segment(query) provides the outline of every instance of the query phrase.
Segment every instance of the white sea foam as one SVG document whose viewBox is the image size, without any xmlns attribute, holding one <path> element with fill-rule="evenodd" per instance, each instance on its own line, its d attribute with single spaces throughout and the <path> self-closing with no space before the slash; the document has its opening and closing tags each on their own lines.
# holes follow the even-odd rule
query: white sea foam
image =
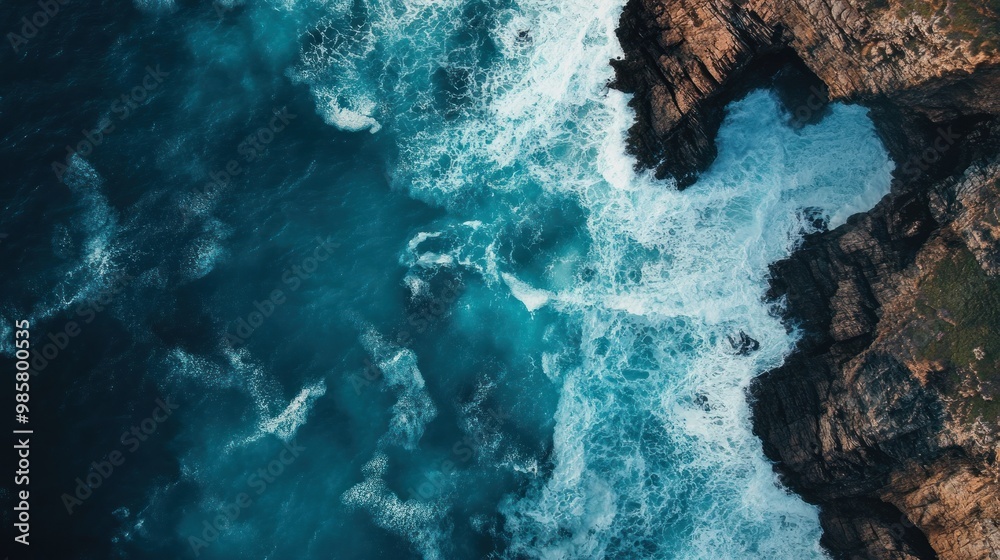
<svg viewBox="0 0 1000 560">
<path fill-rule="evenodd" d="M 456 222 L 450 220 L 443 231 L 427 232 L 419 232 L 407 242 L 406 250 L 400 254 L 399 263 L 411 269 L 406 281 L 413 289 L 412 280 L 424 269 L 432 272 L 438 269 L 459 266 L 472 270 L 491 280 L 497 279 L 498 275 L 490 256 L 491 246 L 483 242 L 490 243 L 494 234 L 477 221 Z M 423 248 L 430 240 L 436 243 L 434 250 L 427 250 Z"/>
<path fill-rule="evenodd" d="M 367 130 L 373 134 L 381 130 L 381 125 L 371 116 L 375 110 L 375 103 L 371 99 L 345 96 L 326 88 L 316 88 L 313 92 L 319 102 L 318 109 L 326 122 L 344 131 L 354 132 Z"/>
<path fill-rule="evenodd" d="M 233 431 L 225 445 L 225 450 L 229 452 L 268 436 L 274 436 L 286 442 L 292 440 L 298 431 L 307 421 L 315 402 L 326 394 L 326 382 L 322 379 L 304 385 L 290 401 L 283 398 L 281 386 L 272 374 L 254 360 L 246 348 L 224 350 L 225 362 L 219 362 L 175 348 L 166 355 L 164 362 L 165 370 L 169 373 L 162 379 L 165 388 L 181 386 L 197 387 L 189 390 L 196 392 L 203 388 L 219 391 L 225 389 L 235 389 L 245 394 L 252 402 L 251 412 L 256 418 L 256 424 Z"/>
<path fill-rule="evenodd" d="M 404 282 L 407 286 L 412 297 L 418 297 L 427 295 L 429 288 L 429 284 L 424 280 L 410 273 L 408 273 L 404 278 Z"/>
<path fill-rule="evenodd" d="M 377 525 L 410 541 L 425 559 L 434 560 L 442 558 L 442 535 L 438 527 L 444 512 L 440 504 L 412 499 L 402 500 L 387 487 L 384 478 L 388 468 L 388 456 L 378 452 L 361 470 L 365 480 L 350 488 L 342 497 L 344 504 L 350 507 L 366 509 Z"/>
<path fill-rule="evenodd" d="M 418 232 L 407 244 L 408 251 L 415 253 L 420 244 L 429 239 L 437 238 L 441 236 L 441 232 Z"/>
<path fill-rule="evenodd" d="M 393 414 L 388 431 L 380 440 L 380 446 L 394 445 L 411 450 L 416 448 L 423 434 L 426 424 L 437 415 L 437 410 L 426 389 L 424 379 L 417 365 L 416 355 L 412 350 L 394 345 L 371 327 L 362 336 L 360 341 L 384 377 L 385 385 L 397 393 L 397 400 L 391 410 Z"/>
<path fill-rule="evenodd" d="M 515 555 L 574 558 L 619 554 L 701 558 L 711 554 L 734 558 L 752 554 L 775 558 L 821 557 L 814 509 L 781 491 L 748 426 L 749 412 L 743 391 L 755 373 L 779 363 L 792 342 L 759 299 L 766 288 L 767 264 L 787 253 L 795 245 L 799 208 L 810 206 L 832 213 L 859 200 L 873 200 L 887 188 L 889 165 L 860 109 L 839 106 L 825 123 L 798 133 L 783 126 L 775 99 L 759 92 L 734 105 L 720 136 L 720 159 L 695 187 L 681 194 L 638 176 L 601 190 L 586 184 L 580 192 L 590 211 L 588 227 L 593 243 L 591 263 L 601 281 L 576 287 L 578 301 L 598 302 L 597 306 L 573 308 L 563 296 L 559 309 L 578 316 L 584 329 L 583 367 L 561 372 L 564 393 L 556 419 L 554 473 L 538 490 L 506 507 Z M 724 335 L 743 329 L 761 341 L 761 350 L 750 357 L 735 357 Z M 637 256 L 651 250 L 661 260 L 642 265 L 639 282 L 618 282 L 616 272 L 632 267 Z M 606 96 L 609 107 L 625 111 L 625 97 L 613 93 Z M 755 137 L 743 144 L 747 130 L 770 130 L 770 141 Z M 673 531 L 670 540 L 644 541 L 661 531 Z M 688 530 L 668 521 L 688 518 Z M 829 157 L 835 153 L 854 154 L 845 160 Z M 636 533 L 631 543 L 613 538 Z M 610 341 L 609 347 L 598 350 L 597 340 Z M 622 149 L 610 141 L 603 149 Z M 808 181 L 787 180 L 808 174 Z M 603 176 L 622 178 L 618 171 Z"/>
<path fill-rule="evenodd" d="M 273 434 L 286 442 L 291 440 L 301 426 L 305 424 L 309 413 L 315 401 L 327 393 L 325 381 L 320 381 L 304 387 L 280 414 L 272 418 L 262 419 L 258 428 L 263 432 Z"/>
<path fill-rule="evenodd" d="M 389 458 L 379 450 L 361 470 L 365 480 L 354 485 L 343 494 L 342 500 L 346 506 L 367 510 L 377 525 L 410 541 L 423 557 L 429 559 L 443 558 L 442 547 L 446 536 L 440 524 L 447 510 L 443 495 L 432 501 L 424 501 L 413 498 L 401 499 L 387 485 L 385 479 Z M 416 356 L 411 350 L 399 347 L 389 342 L 373 328 L 367 327 L 360 341 L 384 377 L 384 384 L 396 393 L 397 399 L 391 410 L 393 414 L 388 431 L 378 441 L 381 450 L 394 445 L 412 451 L 416 448 L 428 422 L 437 415 L 437 410 L 426 389 L 424 380 L 416 364 Z"/>
<path fill-rule="evenodd" d="M 757 92 L 732 105 L 719 136 L 719 158 L 694 186 L 682 192 L 633 169 L 633 159 L 625 154 L 625 132 L 634 120 L 626 95 L 606 89 L 612 72 L 606 61 L 622 54 L 614 34 L 622 1 L 524 0 L 500 13 L 488 34 L 499 53 L 484 66 L 471 53 L 447 42 L 464 22 L 457 1 L 366 3 L 367 26 L 306 52 L 298 77 L 315 89 L 329 86 L 376 103 L 380 121 L 400 136 L 396 183 L 417 197 L 451 210 L 455 224 L 479 224 L 466 235 L 443 227 L 432 251 L 422 249 L 431 235 L 418 234 L 400 256 L 413 275 L 423 266 L 461 266 L 480 274 L 501 299 L 513 294 L 531 312 L 548 305 L 581 332 L 579 347 L 541 355 L 542 369 L 560 388 L 549 476 L 511 461 L 529 488 L 502 505 L 510 558 L 820 558 L 818 512 L 780 487 L 751 430 L 745 390 L 753 376 L 780 363 L 794 342 L 763 302 L 769 263 L 787 255 L 798 242 L 805 208 L 816 209 L 835 226 L 887 193 L 891 164 L 862 108 L 835 105 L 822 123 L 792 130 L 772 93 Z M 579 252 L 565 251 L 565 265 L 552 265 L 544 278 L 519 271 L 503 238 L 546 204 L 580 205 L 585 215 Z M 430 412 L 414 354 L 373 339 L 367 344 L 403 395 L 412 394 L 407 407 L 397 408 L 387 441 L 416 447 Z M 379 524 L 411 538 L 426 556 L 437 553 L 409 528 L 409 514 L 385 517 L 370 503 L 401 511 L 399 500 L 386 494 L 381 479 L 366 475 L 366 482 L 344 500 L 366 504 Z M 452 104 L 433 98 L 434 78 L 440 70 L 456 74 L 464 96 Z M 739 357 L 725 340 L 742 329 L 760 342 L 759 351 Z M 316 100 L 322 108 L 329 95 L 320 93 Z M 380 75 L 393 75 L 392 83 L 378 81 Z"/>
<path fill-rule="evenodd" d="M 197 237 L 189 244 L 185 246 L 181 264 L 184 277 L 190 281 L 204 277 L 216 267 L 227 255 L 224 245 L 225 241 L 231 236 L 233 231 L 232 227 L 210 216 L 200 222 L 200 231 Z"/>
<path fill-rule="evenodd" d="M 533 312 L 547 304 L 552 296 L 550 292 L 532 287 L 511 274 L 505 272 L 500 275 L 509 288 L 513 296 L 524 304 L 529 312 Z"/>
<path fill-rule="evenodd" d="M 379 131 L 382 125 L 375 117 L 379 110 L 372 79 L 365 72 L 365 60 L 374 54 L 374 38 L 370 29 L 355 29 L 339 24 L 337 18 L 346 16 L 349 7 L 348 3 L 330 3 L 325 5 L 330 12 L 330 18 L 322 20 L 309 31 L 308 40 L 302 50 L 300 65 L 288 73 L 294 81 L 309 85 L 317 103 L 317 110 L 326 122 L 344 131 L 355 132 L 367 130 L 373 134 Z"/>
<path fill-rule="evenodd" d="M 74 154 L 71 158 L 62 178 L 72 195 L 75 204 L 74 213 L 69 223 L 55 229 L 53 245 L 59 246 L 62 258 L 67 259 L 68 263 L 61 271 L 62 277 L 56 285 L 42 293 L 28 316 L 19 313 L 20 318 L 27 318 L 33 325 L 62 311 L 76 307 L 79 303 L 93 297 L 122 279 L 124 262 L 127 258 L 116 240 L 120 230 L 118 213 L 109 203 L 104 193 L 104 178 L 86 159 Z M 0 348 L 6 347 L 6 340 L 13 340 L 8 337 Z"/>
</svg>

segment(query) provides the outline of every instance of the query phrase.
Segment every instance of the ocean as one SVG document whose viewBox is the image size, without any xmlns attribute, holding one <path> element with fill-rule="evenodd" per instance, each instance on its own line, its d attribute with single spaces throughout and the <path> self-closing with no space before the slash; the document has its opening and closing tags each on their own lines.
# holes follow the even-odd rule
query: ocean
<svg viewBox="0 0 1000 560">
<path fill-rule="evenodd" d="M 140 1 L 63 3 L 29 39 L 22 29 L 41 4 L 3 5 L 4 28 L 25 40 L 4 44 L 0 101 L 6 174 L 0 245 L 0 352 L 13 372 L 15 320 L 31 323 L 32 546 L 39 558 L 119 559 L 520 558 L 823 559 L 817 509 L 782 488 L 751 429 L 745 390 L 754 376 L 780 364 L 798 338 L 766 298 L 769 264 L 791 253 L 805 234 L 870 208 L 888 191 L 893 167 L 863 107 L 834 104 L 819 123 L 798 127 L 772 91 L 758 90 L 729 106 L 718 139 L 719 159 L 686 191 L 635 168 L 624 141 L 634 118 L 627 95 L 609 88 L 622 0 L 275 0 L 202 2 Z M 741 333 L 759 343 L 741 352 Z"/>
</svg>

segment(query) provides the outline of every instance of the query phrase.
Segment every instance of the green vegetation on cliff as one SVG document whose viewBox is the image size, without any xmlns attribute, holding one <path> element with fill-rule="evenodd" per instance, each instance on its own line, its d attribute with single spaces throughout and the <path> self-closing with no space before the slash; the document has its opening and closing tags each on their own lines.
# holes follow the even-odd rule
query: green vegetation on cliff
<svg viewBox="0 0 1000 560">
<path fill-rule="evenodd" d="M 937 264 L 935 268 L 920 284 L 920 298 L 917 302 L 917 310 L 925 319 L 928 331 L 920 348 L 921 358 L 934 362 L 943 362 L 952 372 L 952 385 L 957 388 L 961 382 L 960 368 L 972 369 L 982 383 L 991 384 L 1000 380 L 997 372 L 1000 367 L 1000 279 L 988 276 L 965 245 L 957 244 L 952 253 Z M 1000 418 L 1000 402 L 978 392 L 969 400 L 971 417 L 983 416 L 984 420 L 994 421 Z"/>
</svg>

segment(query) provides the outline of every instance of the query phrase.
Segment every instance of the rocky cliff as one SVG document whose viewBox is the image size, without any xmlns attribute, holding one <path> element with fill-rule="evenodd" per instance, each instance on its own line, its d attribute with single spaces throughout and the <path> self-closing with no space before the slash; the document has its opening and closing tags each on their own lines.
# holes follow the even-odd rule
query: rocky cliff
<svg viewBox="0 0 1000 560">
<path fill-rule="evenodd" d="M 616 62 L 616 87 L 632 92 L 637 118 L 629 142 L 640 164 L 677 178 L 679 187 L 688 186 L 715 155 L 714 138 L 727 103 L 755 86 L 773 85 L 785 99 L 792 125 L 805 126 L 821 117 L 828 98 L 868 105 L 878 131 L 898 166 L 892 191 L 877 207 L 835 230 L 812 235 L 792 257 L 773 266 L 771 298 L 780 303 L 788 325 L 803 332 L 802 341 L 783 366 L 760 377 L 751 388 L 755 429 L 787 486 L 821 507 L 825 546 L 838 558 L 1000 558 L 1000 427 L 1000 157 L 1000 3 L 995 0 L 788 0 L 783 2 L 704 0 L 629 0 L 618 30 L 626 56 Z"/>
<path fill-rule="evenodd" d="M 1000 471 L 997 464 L 1000 405 L 1000 234 L 1000 160 L 994 155 L 977 160 L 960 175 L 908 193 L 887 197 L 875 208 L 834 231 L 812 236 L 792 258 L 774 265 L 772 297 L 784 296 L 789 319 L 804 328 L 805 337 L 783 366 L 760 377 L 753 386 L 754 427 L 790 487 L 822 507 L 825 546 L 849 558 L 1000 558 Z M 982 146 L 995 145 L 997 127 L 985 127 L 971 135 Z"/>
<path fill-rule="evenodd" d="M 792 61 L 800 62 L 826 86 L 820 96 L 862 102 L 877 107 L 883 118 L 878 119 L 891 151 L 897 156 L 925 149 L 925 130 L 918 125 L 1000 112 L 1000 23 L 1000 2 L 992 0 L 629 0 L 623 13 L 618 32 L 626 57 L 612 62 L 617 71 L 614 87 L 633 93 L 637 122 L 630 132 L 630 144 L 641 165 L 656 168 L 660 176 L 674 175 L 684 187 L 715 157 L 714 138 L 723 117 L 723 106 Z M 797 110 L 813 111 L 808 95 Z"/>
</svg>

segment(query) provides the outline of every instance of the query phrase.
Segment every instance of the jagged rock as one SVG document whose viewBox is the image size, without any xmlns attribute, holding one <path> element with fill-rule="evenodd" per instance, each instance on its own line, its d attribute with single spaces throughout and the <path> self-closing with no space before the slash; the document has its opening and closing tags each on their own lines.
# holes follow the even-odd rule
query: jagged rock
<svg viewBox="0 0 1000 560">
<path fill-rule="evenodd" d="M 808 335 L 784 365 L 756 379 L 751 389 L 755 429 L 788 486 L 823 508 L 824 545 L 848 558 L 908 558 L 983 559 L 1000 557 L 1000 468 L 995 461 L 1000 443 L 1000 383 L 1000 277 L 997 273 L 996 201 L 1000 195 L 1000 158 L 992 145 L 979 143 L 980 150 L 993 153 L 958 176 L 925 189 L 887 197 L 876 208 L 833 231 L 810 236 L 800 251 L 773 267 L 772 297 L 787 297 L 787 318 L 801 322 Z M 851 504 L 880 503 L 878 517 Z"/>
<path fill-rule="evenodd" d="M 936 124 L 956 121 L 963 117 L 1000 113 L 1000 30 L 997 0 L 791 0 L 779 2 L 763 0 L 628 0 L 617 31 L 626 57 L 612 62 L 616 69 L 615 87 L 634 94 L 632 102 L 638 120 L 630 131 L 629 145 L 641 166 L 656 168 L 658 176 L 673 175 L 684 188 L 716 157 L 714 138 L 723 117 L 722 107 L 781 68 L 798 67 L 820 79 L 823 89 L 805 75 L 797 81 L 801 100 L 790 99 L 790 112 L 806 122 L 824 107 L 825 98 L 866 102 L 877 114 L 876 124 L 897 162 L 926 148 Z"/>
<path fill-rule="evenodd" d="M 729 343 L 736 352 L 737 355 L 744 356 L 756 351 L 760 349 L 760 343 L 741 330 L 736 338 L 731 335 L 727 336 Z"/>
<path fill-rule="evenodd" d="M 995 0 L 628 0 L 618 30 L 625 57 L 615 61 L 615 87 L 631 93 L 637 119 L 628 141 L 639 165 L 656 169 L 658 176 L 673 175 L 683 189 L 715 158 L 714 138 L 728 103 L 755 86 L 774 86 L 788 109 L 792 126 L 803 126 L 822 118 L 828 98 L 867 105 L 877 130 L 898 166 L 892 192 L 873 209 L 831 232 L 818 222 L 798 252 L 773 267 L 771 298 L 783 298 L 785 319 L 806 334 L 783 366 L 761 376 L 751 386 L 754 428 L 787 485 L 821 508 L 823 543 L 838 559 L 1000 558 L 1000 473 L 996 462 L 1000 413 L 1000 157 L 1000 4 Z"/>
</svg>

